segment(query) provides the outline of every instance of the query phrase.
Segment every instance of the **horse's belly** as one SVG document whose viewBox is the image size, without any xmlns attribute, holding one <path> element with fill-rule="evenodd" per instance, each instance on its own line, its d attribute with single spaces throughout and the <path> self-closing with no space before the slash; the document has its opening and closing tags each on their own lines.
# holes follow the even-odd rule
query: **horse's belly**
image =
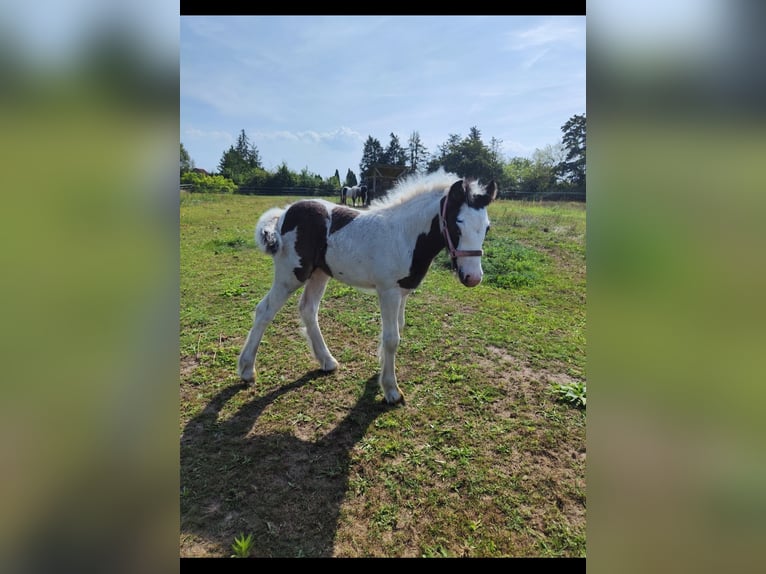
<svg viewBox="0 0 766 574">
<path fill-rule="evenodd" d="M 334 261 L 330 258 L 327 258 L 327 264 L 331 272 L 333 277 L 337 280 L 355 287 L 361 288 L 372 289 L 376 288 L 376 281 L 374 276 L 366 270 L 361 262 L 347 261 Z"/>
<path fill-rule="evenodd" d="M 398 278 L 397 271 L 392 269 L 383 269 L 381 264 L 376 262 L 368 256 L 364 258 L 351 256 L 343 258 L 333 257 L 329 252 L 325 260 L 334 278 L 344 283 L 362 289 L 375 289 L 379 287 L 387 287 L 389 283 L 394 284 Z"/>
</svg>

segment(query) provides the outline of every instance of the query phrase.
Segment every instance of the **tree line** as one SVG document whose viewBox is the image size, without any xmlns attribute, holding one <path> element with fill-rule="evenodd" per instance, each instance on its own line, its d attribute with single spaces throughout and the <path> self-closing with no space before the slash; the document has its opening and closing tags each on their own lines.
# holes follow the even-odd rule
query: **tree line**
<svg viewBox="0 0 766 574">
<path fill-rule="evenodd" d="M 562 138 L 560 142 L 535 150 L 531 157 L 515 157 L 505 160 L 501 153 L 502 141 L 493 137 L 486 144 L 478 127 L 471 127 L 466 137 L 450 133 L 447 140 L 431 153 L 423 144 L 417 131 L 412 132 L 404 146 L 396 134 L 390 132 L 388 145 L 384 147 L 378 139 L 369 135 L 363 146 L 358 177 L 350 168 L 342 180 L 337 169 L 332 176 L 325 178 L 305 168 L 299 172 L 291 171 L 284 162 L 272 172 L 263 168 L 259 151 L 242 129 L 235 144 L 224 151 L 215 174 L 206 174 L 194 169 L 194 163 L 181 142 L 181 183 L 191 185 L 195 191 L 210 191 L 247 193 L 257 190 L 306 188 L 319 195 L 335 194 L 342 185 L 352 186 L 364 182 L 375 165 L 389 165 L 406 167 L 408 172 L 429 173 L 442 168 L 461 177 L 470 176 L 486 181 L 497 180 L 502 195 L 509 197 L 563 197 L 585 199 L 586 163 L 586 114 L 573 115 L 561 128 Z"/>
</svg>

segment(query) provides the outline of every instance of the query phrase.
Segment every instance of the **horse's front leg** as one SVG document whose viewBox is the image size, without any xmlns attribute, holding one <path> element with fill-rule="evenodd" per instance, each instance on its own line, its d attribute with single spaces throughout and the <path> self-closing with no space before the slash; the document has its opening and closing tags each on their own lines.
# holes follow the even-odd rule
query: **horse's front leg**
<svg viewBox="0 0 766 574">
<path fill-rule="evenodd" d="M 253 325 L 249 332 L 238 359 L 237 374 L 244 382 L 253 382 L 255 378 L 254 365 L 260 343 L 266 328 L 289 297 L 300 285 L 298 281 L 287 285 L 283 282 L 277 281 L 275 276 L 275 281 L 267 295 L 257 304 L 255 311 Z"/>
<path fill-rule="evenodd" d="M 399 327 L 399 314 L 402 297 L 402 290 L 397 287 L 378 292 L 381 311 L 382 332 L 380 349 L 381 371 L 379 383 L 384 394 L 385 401 L 390 404 L 403 403 L 404 398 L 397 384 L 395 369 L 395 357 L 400 340 Z"/>
</svg>

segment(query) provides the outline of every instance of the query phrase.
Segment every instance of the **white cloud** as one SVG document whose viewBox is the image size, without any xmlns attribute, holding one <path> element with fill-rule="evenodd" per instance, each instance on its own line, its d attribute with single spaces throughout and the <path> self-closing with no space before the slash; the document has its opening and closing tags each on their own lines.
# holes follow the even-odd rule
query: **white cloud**
<svg viewBox="0 0 766 574">
<path fill-rule="evenodd" d="M 287 141 L 314 144 L 325 144 L 329 147 L 343 149 L 351 147 L 356 148 L 363 140 L 362 135 L 350 128 L 344 126 L 330 131 L 319 132 L 313 130 L 295 131 L 284 130 L 269 132 L 256 132 L 254 136 L 256 141 Z"/>
<path fill-rule="evenodd" d="M 513 50 L 521 50 L 559 43 L 565 43 L 585 49 L 585 38 L 584 29 L 585 19 L 583 18 L 580 26 L 570 19 L 554 19 L 545 21 L 534 27 L 518 32 L 510 33 L 508 47 Z"/>
<path fill-rule="evenodd" d="M 226 131 L 218 130 L 202 130 L 195 128 L 188 128 L 184 130 L 184 135 L 189 137 L 191 139 L 198 139 L 229 142 L 235 140 L 232 134 Z"/>
</svg>

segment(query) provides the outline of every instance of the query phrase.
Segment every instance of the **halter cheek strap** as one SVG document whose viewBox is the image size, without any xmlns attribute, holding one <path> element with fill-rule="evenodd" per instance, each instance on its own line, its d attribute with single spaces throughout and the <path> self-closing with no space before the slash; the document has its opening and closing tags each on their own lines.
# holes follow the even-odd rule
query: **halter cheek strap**
<svg viewBox="0 0 766 574">
<path fill-rule="evenodd" d="M 447 204 L 449 200 L 449 192 L 444 198 L 440 215 L 441 225 L 449 253 L 453 261 L 459 257 L 478 256 L 483 256 L 483 249 L 475 250 L 457 250 L 453 244 L 447 227 L 446 213 L 447 211 Z"/>
</svg>

